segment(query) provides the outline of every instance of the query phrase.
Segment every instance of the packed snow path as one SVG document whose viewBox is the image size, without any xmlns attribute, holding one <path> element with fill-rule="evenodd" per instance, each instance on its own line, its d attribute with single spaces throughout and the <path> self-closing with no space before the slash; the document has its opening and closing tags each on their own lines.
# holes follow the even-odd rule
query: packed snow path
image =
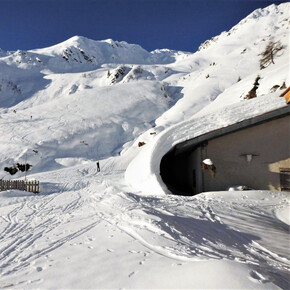
<svg viewBox="0 0 290 290">
<path fill-rule="evenodd" d="M 102 171 L 98 174 L 96 165 L 92 162 L 38 175 L 44 181 L 43 186 L 46 191 L 38 195 L 13 191 L 1 193 L 0 248 L 0 263 L 1 270 L 0 287 L 24 286 L 37 281 L 37 287 L 46 288 L 55 286 L 49 277 L 64 267 L 66 272 L 81 271 L 86 264 L 80 254 L 89 259 L 97 259 L 94 264 L 89 261 L 90 266 L 85 275 L 89 282 L 80 278 L 77 284 L 72 283 L 73 279 L 66 276 L 60 287 L 136 287 L 139 283 L 131 281 L 134 276 L 141 276 L 154 270 L 155 266 L 151 263 L 150 269 L 142 267 L 148 260 L 150 255 L 165 260 L 167 267 L 173 264 L 194 269 L 194 265 L 216 260 L 223 265 L 231 261 L 236 265 L 246 265 L 248 273 L 244 278 L 248 280 L 247 287 L 274 287 L 274 284 L 284 289 L 288 288 L 289 266 L 289 228 L 284 218 L 289 205 L 286 193 L 260 192 L 255 191 L 241 192 L 206 193 L 193 197 L 165 196 L 140 196 L 129 191 L 124 192 L 126 185 L 122 183 L 124 170 L 117 166 L 118 157 L 101 161 Z M 108 273 L 114 268 L 115 259 L 120 259 L 127 265 L 122 267 L 129 272 L 120 274 L 119 283 L 113 284 Z M 166 284 L 166 270 L 159 282 L 147 287 L 173 287 L 175 284 Z M 197 278 L 192 277 L 190 282 L 186 284 L 188 288 Z M 110 262 L 104 263 L 108 256 L 115 256 Z M 123 247 L 128 255 L 119 253 Z M 134 256 L 133 262 L 129 259 L 130 255 Z M 76 259 L 80 259 L 78 263 L 72 261 Z"/>
</svg>

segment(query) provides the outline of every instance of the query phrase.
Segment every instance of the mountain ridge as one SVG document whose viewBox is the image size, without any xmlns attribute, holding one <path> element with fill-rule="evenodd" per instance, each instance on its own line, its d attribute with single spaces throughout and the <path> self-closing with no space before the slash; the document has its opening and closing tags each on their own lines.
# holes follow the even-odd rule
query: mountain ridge
<svg viewBox="0 0 290 290">
<path fill-rule="evenodd" d="M 142 132 L 154 127 L 158 133 L 171 126 L 189 119 L 194 115 L 204 115 L 226 105 L 239 104 L 251 88 L 257 75 L 260 74 L 261 80 L 257 93 L 258 97 L 269 94 L 275 85 L 289 84 L 289 77 L 287 73 L 287 53 L 289 48 L 286 42 L 289 30 L 284 21 L 289 4 L 283 5 L 265 8 L 267 12 L 255 11 L 234 27 L 227 33 L 223 33 L 205 49 L 192 53 L 162 49 L 148 52 L 139 46 L 111 40 L 96 41 L 80 36 L 75 36 L 59 44 L 46 48 L 24 51 L 17 51 L 0 58 L 0 113 L 2 120 L 15 119 L 22 115 L 18 121 L 21 125 L 17 131 L 23 126 L 22 132 L 17 132 L 18 136 L 25 134 L 33 136 L 33 141 L 27 140 L 26 146 L 22 144 L 24 138 L 16 137 L 17 149 L 13 157 L 0 156 L 0 164 L 5 165 L 24 156 L 22 147 L 35 147 L 39 149 L 46 144 L 47 164 L 63 155 L 68 158 L 77 156 L 89 158 L 104 158 L 120 152 L 143 137 Z M 259 67 L 260 56 L 270 39 L 281 42 L 285 47 L 270 66 L 261 71 Z M 97 153 L 87 152 L 87 148 L 81 147 L 78 154 L 74 152 L 72 145 L 76 146 L 84 139 L 90 140 L 90 147 L 100 148 Z M 12 138 L 3 127 L 4 143 Z M 33 126 L 39 127 L 38 131 L 40 137 L 30 131 Z M 64 135 L 63 128 L 56 127 L 59 121 L 67 130 Z M 35 162 L 45 168 L 43 159 Z M 102 133 L 103 138 L 98 137 L 97 129 Z M 108 110 L 111 106 L 113 112 L 111 117 Z M 48 152 L 48 148 L 54 148 L 52 154 Z M 119 104 L 118 108 L 114 108 L 114 102 Z M 122 102 L 133 105 L 127 107 Z M 41 114 L 40 111 L 46 111 L 46 115 Z M 36 165 L 32 170 L 38 170 Z"/>
</svg>

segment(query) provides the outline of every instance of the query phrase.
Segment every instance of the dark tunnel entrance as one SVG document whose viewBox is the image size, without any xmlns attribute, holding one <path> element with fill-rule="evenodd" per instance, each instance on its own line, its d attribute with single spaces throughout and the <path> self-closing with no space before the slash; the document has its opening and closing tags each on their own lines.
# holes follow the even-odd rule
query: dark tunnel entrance
<svg viewBox="0 0 290 290">
<path fill-rule="evenodd" d="M 202 192 L 202 173 L 200 165 L 201 161 L 201 154 L 200 147 L 194 147 L 186 151 L 182 150 L 179 150 L 175 147 L 166 154 L 163 157 L 160 164 L 160 174 L 163 181 L 171 192 L 176 195 L 191 196 Z"/>
</svg>

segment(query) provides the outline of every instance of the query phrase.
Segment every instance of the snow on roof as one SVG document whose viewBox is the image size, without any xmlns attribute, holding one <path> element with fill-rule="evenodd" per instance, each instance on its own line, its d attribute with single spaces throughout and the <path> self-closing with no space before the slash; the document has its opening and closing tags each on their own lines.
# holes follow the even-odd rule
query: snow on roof
<svg viewBox="0 0 290 290">
<path fill-rule="evenodd" d="M 125 177 L 128 183 L 142 192 L 147 195 L 157 195 L 164 194 L 169 192 L 166 186 L 163 182 L 160 175 L 160 163 L 163 156 L 171 149 L 178 144 L 215 130 L 221 129 L 245 120 L 279 109 L 284 108 L 289 109 L 285 103 L 284 99 L 279 97 L 279 92 L 273 93 L 249 100 L 244 100 L 238 103 L 223 107 L 215 111 L 198 117 L 194 116 L 190 119 L 179 123 L 165 130 L 154 138 L 152 141 L 142 148 L 140 152 L 128 166 Z"/>
<path fill-rule="evenodd" d="M 240 130 L 266 122 L 271 120 L 289 115 L 289 108 L 290 107 L 286 106 L 281 108 L 268 112 L 243 120 L 234 124 L 211 131 L 198 136 L 192 139 L 190 139 L 176 145 L 176 149 L 180 152 L 181 151 L 185 151 L 189 149 L 192 150 L 192 146 L 197 146 L 201 143 L 205 141 L 213 139 L 230 133 Z"/>
</svg>

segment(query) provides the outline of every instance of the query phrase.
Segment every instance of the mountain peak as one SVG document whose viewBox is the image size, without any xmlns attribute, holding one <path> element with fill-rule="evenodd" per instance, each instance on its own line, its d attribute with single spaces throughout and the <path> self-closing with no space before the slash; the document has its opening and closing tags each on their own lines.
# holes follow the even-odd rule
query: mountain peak
<svg viewBox="0 0 290 290">
<path fill-rule="evenodd" d="M 283 22 L 287 21 L 290 8 L 290 2 L 277 5 L 273 4 L 264 8 L 257 9 L 250 14 L 233 27 L 228 31 L 224 31 L 219 35 L 215 36 L 201 44 L 198 50 L 206 49 L 221 39 L 224 38 L 230 37 L 240 31 L 240 33 L 247 31 L 256 30 L 255 37 L 251 37 L 254 33 L 247 34 L 248 42 L 253 41 L 259 41 L 268 37 L 265 35 L 264 30 L 268 30 L 268 36 L 271 37 L 276 35 L 276 30 L 281 26 L 285 25 Z M 234 40 L 237 40 L 236 36 L 234 36 Z"/>
<path fill-rule="evenodd" d="M 284 13 L 289 11 L 290 7 L 290 3 L 289 2 L 287 3 L 283 3 L 279 5 L 273 4 L 270 5 L 264 8 L 259 8 L 254 11 L 245 18 L 246 19 L 254 19 L 266 16 L 270 14 L 284 14 Z"/>
<path fill-rule="evenodd" d="M 79 44 L 90 41 L 94 41 L 88 38 L 83 36 L 76 35 L 64 41 L 63 43 L 74 44 Z"/>
</svg>

